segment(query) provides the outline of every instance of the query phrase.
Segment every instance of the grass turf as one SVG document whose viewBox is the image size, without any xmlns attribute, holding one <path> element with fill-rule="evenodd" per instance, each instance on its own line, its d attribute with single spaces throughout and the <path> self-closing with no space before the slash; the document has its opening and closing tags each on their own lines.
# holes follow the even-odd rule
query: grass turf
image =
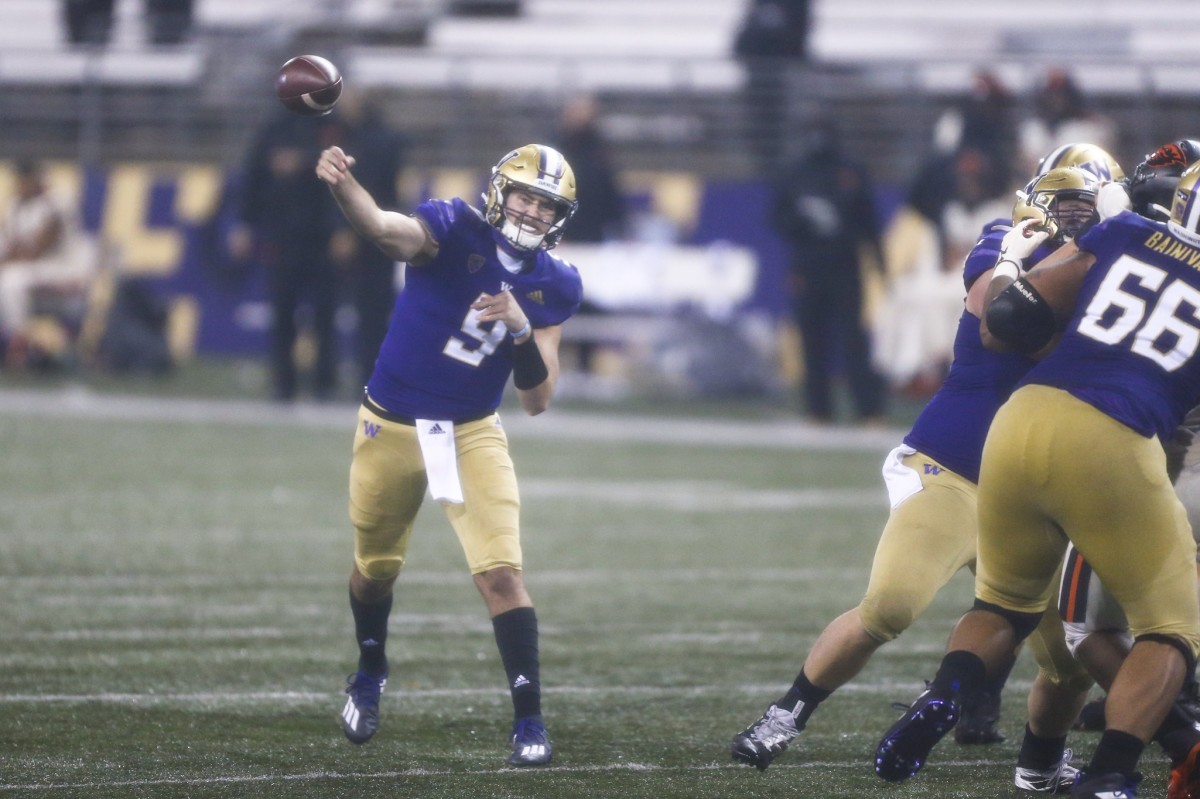
<svg viewBox="0 0 1200 799">
<path fill-rule="evenodd" d="M 887 507 L 878 469 L 886 449 L 734 446 L 705 441 L 573 440 L 536 434 L 538 419 L 511 436 L 522 487 L 527 580 L 541 619 L 545 714 L 556 747 L 554 765 L 534 772 L 504 769 L 510 709 L 490 628 L 447 521 L 431 502 L 423 509 L 393 613 L 389 647 L 392 670 L 379 735 L 364 747 L 347 743 L 338 726 L 342 680 L 355 664 L 346 590 L 351 541 L 345 509 L 353 408 L 345 407 L 345 426 L 238 421 L 74 414 L 69 403 L 47 402 L 47 408 L 0 411 L 0 795 L 26 797 L 714 797 L 993 797 L 1019 794 L 1010 784 L 1032 665 L 1022 658 L 1005 699 L 1003 724 L 1010 742 L 985 748 L 941 743 L 923 774 L 900 787 L 879 782 L 869 764 L 876 740 L 899 714 L 889 703 L 912 700 L 935 667 L 951 625 L 970 600 L 970 577 L 960 574 L 905 637 L 882 649 L 860 677 L 827 702 L 794 747 L 764 773 L 730 763 L 728 741 L 791 682 L 808 647 L 827 622 L 859 600 Z M 1166 784 L 1166 760 L 1152 747 L 1143 760 L 1147 789 Z M 1089 754 L 1096 736 L 1076 733 L 1071 744 Z"/>
</svg>

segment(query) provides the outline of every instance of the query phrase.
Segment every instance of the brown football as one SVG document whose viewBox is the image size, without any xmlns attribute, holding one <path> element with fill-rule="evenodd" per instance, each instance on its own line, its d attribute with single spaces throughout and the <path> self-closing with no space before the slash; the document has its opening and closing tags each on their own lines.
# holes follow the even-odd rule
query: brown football
<svg viewBox="0 0 1200 799">
<path fill-rule="evenodd" d="M 301 115 L 314 116 L 324 115 L 331 111 L 339 98 L 342 90 L 342 77 L 336 66 L 330 61 L 320 56 L 308 54 L 294 57 L 283 64 L 277 75 L 275 83 L 276 93 L 281 102 L 289 109 Z"/>
</svg>

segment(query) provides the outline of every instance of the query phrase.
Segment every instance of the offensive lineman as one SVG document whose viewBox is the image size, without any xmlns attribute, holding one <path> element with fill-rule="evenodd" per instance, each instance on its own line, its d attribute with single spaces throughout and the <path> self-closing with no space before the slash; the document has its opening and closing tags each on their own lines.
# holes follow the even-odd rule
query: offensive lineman
<svg viewBox="0 0 1200 799">
<path fill-rule="evenodd" d="M 988 290 L 981 334 L 989 344 L 1028 353 L 1042 350 L 1063 330 L 1058 346 L 1030 372 L 997 414 L 986 442 L 981 470 L 979 562 L 975 606 L 956 625 L 935 680 L 879 743 L 876 771 L 893 782 L 907 779 L 921 769 L 932 747 L 954 726 L 960 696 L 985 680 L 1040 619 L 1054 591 L 1053 579 L 1069 542 L 1075 544 L 1125 610 L 1136 642 L 1119 670 L 1108 697 L 1107 727 L 1090 762 L 1070 794 L 1081 799 L 1137 796 L 1137 762 L 1193 669 L 1200 642 L 1200 607 L 1196 603 L 1195 547 L 1183 508 L 1169 480 L 1162 445 L 1200 398 L 1200 209 L 1200 164 L 1187 169 L 1177 184 L 1169 223 L 1154 222 L 1126 212 L 1104 221 L 1020 278 L 1021 262 L 1044 236 L 1024 223 L 1004 237 L 1009 263 L 1000 262 Z"/>
</svg>

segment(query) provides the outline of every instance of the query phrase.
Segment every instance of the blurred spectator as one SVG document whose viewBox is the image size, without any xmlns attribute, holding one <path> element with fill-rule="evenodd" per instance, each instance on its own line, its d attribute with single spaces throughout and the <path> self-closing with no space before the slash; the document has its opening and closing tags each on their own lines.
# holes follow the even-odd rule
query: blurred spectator
<svg viewBox="0 0 1200 799">
<path fill-rule="evenodd" d="M 144 0 L 147 39 L 149 43 L 159 45 L 178 44 L 185 40 L 190 32 L 193 20 L 194 8 L 194 0 Z"/>
<path fill-rule="evenodd" d="M 0 241 L 0 333 L 4 341 L 5 364 L 6 368 L 22 368 L 30 357 L 31 327 L 36 296 L 44 292 L 61 292 L 85 299 L 96 271 L 96 255 L 90 239 L 82 229 L 78 215 L 76 198 L 61 196 L 50 190 L 42 164 L 23 160 L 15 165 L 16 195 L 7 213 Z"/>
<path fill-rule="evenodd" d="M 1082 90 L 1068 72 L 1060 68 L 1053 68 L 1047 71 L 1043 84 L 1036 90 L 1033 98 L 1035 114 L 1023 121 L 1019 129 L 1023 174 L 1033 174 L 1040 158 L 1058 146 L 1073 142 L 1088 142 L 1112 153 L 1116 148 L 1116 126 L 1110 118 L 1091 109 Z"/>
<path fill-rule="evenodd" d="M 354 345 L 354 358 L 358 383 L 364 387 L 372 372 L 380 345 L 386 332 L 395 300 L 399 265 L 348 227 L 343 226 L 333 236 L 333 255 L 336 264 L 351 285 L 357 320 Z M 358 161 L 355 173 L 358 180 L 385 210 L 395 210 L 400 207 L 398 183 L 405 164 L 408 145 L 406 138 L 388 125 L 376 104 L 362 92 L 348 89 L 343 94 L 331 120 L 334 126 L 328 144 L 336 144 Z"/>
<path fill-rule="evenodd" d="M 312 178 L 311 167 L 326 143 L 337 139 L 337 126 L 331 117 L 303 117 L 281 109 L 257 134 L 247 154 L 241 173 L 242 187 L 238 214 L 240 223 L 229 232 L 228 243 L 232 256 L 240 261 L 254 259 L 265 268 L 272 312 L 270 354 L 273 398 L 286 402 L 296 398 L 298 390 L 298 371 L 294 353 L 302 307 L 308 310 L 316 346 L 312 375 L 312 394 L 319 400 L 331 399 L 336 389 L 337 354 L 334 321 L 339 286 L 331 251 L 334 232 L 342 225 L 340 212 L 322 183 Z"/>
<path fill-rule="evenodd" d="M 579 206 L 571 221 L 571 225 L 565 240 L 571 242 L 598 242 L 625 237 L 627 211 L 624 199 L 619 189 L 607 145 L 598 124 L 599 104 L 591 95 L 574 98 L 563 107 L 559 129 L 551 143 L 559 150 L 573 167 L 579 189 Z"/>
<path fill-rule="evenodd" d="M 844 367 L 857 419 L 869 423 L 881 422 L 885 403 L 885 383 L 872 366 L 869 340 L 863 321 L 862 254 L 867 249 L 870 263 L 882 270 L 883 260 L 872 184 L 865 166 L 852 159 L 841 147 L 838 132 L 830 121 L 817 122 L 809 147 L 785 169 L 775 194 L 774 224 L 792 248 L 791 283 L 794 313 L 802 338 L 805 373 L 803 392 L 810 417 L 821 424 L 834 421 L 833 381 L 839 366 Z"/>
<path fill-rule="evenodd" d="M 628 234 L 626 202 L 619 188 L 606 143 L 598 125 L 599 105 L 594 97 L 588 95 L 575 98 L 566 103 L 560 116 L 558 130 L 551 143 L 565 156 L 575 172 L 579 204 L 565 238 L 566 243 L 594 243 L 623 238 Z M 579 341 L 575 346 L 578 372 L 592 374 L 598 345 L 591 339 Z M 586 293 L 579 311 L 579 315 L 596 315 L 603 311 L 593 303 L 589 302 Z"/>
<path fill-rule="evenodd" d="M 68 41 L 73 44 L 105 45 L 110 41 L 114 20 L 115 0 L 62 0 L 63 17 Z M 191 28 L 194 11 L 194 0 L 143 0 L 143 7 L 147 42 L 154 45 L 178 44 L 186 38 Z"/>
<path fill-rule="evenodd" d="M 1001 166 L 984 150 L 969 145 L 948 156 L 934 154 L 912 185 L 907 202 L 890 224 L 885 239 L 892 269 L 874 328 L 875 362 L 893 385 L 908 396 L 929 397 L 940 386 L 953 355 L 952 348 L 962 310 L 963 294 L 961 271 L 964 258 L 976 242 L 983 226 L 994 219 L 1011 216 L 1013 197 Z"/>
<path fill-rule="evenodd" d="M 73 44 L 103 45 L 108 43 L 113 25 L 115 0 L 62 0 L 63 17 L 68 41 Z"/>
<path fill-rule="evenodd" d="M 780 163 L 787 112 L 788 65 L 807 59 L 810 18 L 810 0 L 750 0 L 733 45 L 734 54 L 744 65 L 746 73 L 744 95 L 748 142 L 758 161 L 759 168 L 767 175 Z"/>
<path fill-rule="evenodd" d="M 944 112 L 935 124 L 934 145 L 937 153 L 950 155 L 964 148 L 971 148 L 986 153 L 992 162 L 1005 171 L 1013 160 L 1016 147 L 1016 126 L 1012 114 L 1014 97 L 996 74 L 987 70 L 980 70 L 973 75 L 969 91 L 965 98 Z"/>
</svg>

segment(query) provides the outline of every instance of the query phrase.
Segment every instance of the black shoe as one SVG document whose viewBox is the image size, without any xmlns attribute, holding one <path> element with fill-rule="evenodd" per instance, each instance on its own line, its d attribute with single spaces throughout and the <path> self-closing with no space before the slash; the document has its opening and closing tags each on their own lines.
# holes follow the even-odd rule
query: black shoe
<svg viewBox="0 0 1200 799">
<path fill-rule="evenodd" d="M 1101 698 L 1085 704 L 1071 729 L 1078 731 L 1102 731 L 1106 728 L 1105 709 L 1105 699 Z"/>
<path fill-rule="evenodd" d="M 509 765 L 523 767 L 549 764 L 552 759 L 552 746 L 545 727 L 540 717 L 521 718 L 514 723 L 511 734 L 512 752 L 507 760 Z"/>
<path fill-rule="evenodd" d="M 932 748 L 956 725 L 961 713 L 959 702 L 949 697 L 935 694 L 932 689 L 926 689 L 884 736 L 877 747 L 875 757 L 875 771 L 883 779 L 890 782 L 901 782 L 914 776 L 923 766 Z"/>
<path fill-rule="evenodd" d="M 785 750 L 793 739 L 799 735 L 793 714 L 772 704 L 761 717 L 733 738 L 731 750 L 733 760 L 765 770 L 774 758 Z"/>
<path fill-rule="evenodd" d="M 1137 787 L 1141 780 L 1141 775 L 1135 775 L 1130 779 L 1119 773 L 1113 772 L 1090 776 L 1081 772 L 1070 794 L 1073 799 L 1136 799 L 1137 793 Z"/>
<path fill-rule="evenodd" d="M 371 675 L 361 671 L 349 676 L 345 692 L 349 696 L 342 712 L 342 727 L 347 738 L 357 744 L 365 743 L 375 734 L 379 725 L 379 703 L 382 692 L 387 681 L 387 673 L 380 675 Z"/>
<path fill-rule="evenodd" d="M 1007 738 L 997 727 L 1000 716 L 1000 696 L 989 692 L 982 692 L 976 696 L 963 702 L 961 719 L 954 730 L 954 736 L 957 743 L 964 745 L 992 744 L 1004 742 Z"/>
</svg>

